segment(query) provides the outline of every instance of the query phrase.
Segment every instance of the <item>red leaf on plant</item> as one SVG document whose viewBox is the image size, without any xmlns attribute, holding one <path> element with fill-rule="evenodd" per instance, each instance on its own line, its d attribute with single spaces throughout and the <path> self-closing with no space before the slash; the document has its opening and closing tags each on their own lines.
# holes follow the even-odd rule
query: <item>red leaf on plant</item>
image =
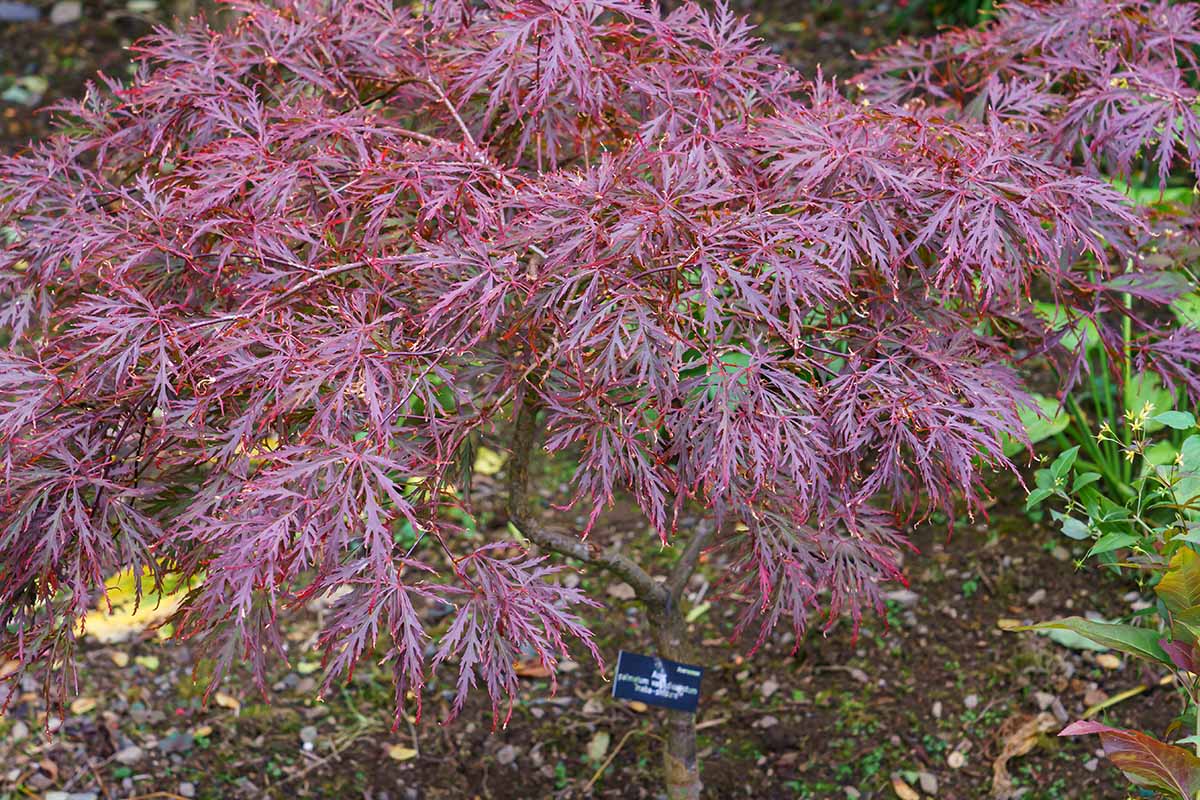
<svg viewBox="0 0 1200 800">
<path fill-rule="evenodd" d="M 1060 732 L 1060 736 L 1098 734 L 1108 758 L 1135 784 L 1167 793 L 1180 800 L 1192 800 L 1200 790 L 1200 758 L 1185 749 L 1161 742 L 1143 733 L 1116 729 L 1094 721 L 1074 722 Z"/>
<path fill-rule="evenodd" d="M 1193 673 L 1200 673 L 1200 661 L 1197 657 L 1198 653 L 1195 646 L 1182 641 L 1168 641 L 1163 638 L 1159 643 L 1175 665 L 1181 669 Z"/>
</svg>

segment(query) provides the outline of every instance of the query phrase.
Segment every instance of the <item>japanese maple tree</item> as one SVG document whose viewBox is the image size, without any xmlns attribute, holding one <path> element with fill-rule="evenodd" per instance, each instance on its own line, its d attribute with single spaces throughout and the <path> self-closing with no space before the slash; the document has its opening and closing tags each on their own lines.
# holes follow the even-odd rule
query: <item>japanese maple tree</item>
<svg viewBox="0 0 1200 800">
<path fill-rule="evenodd" d="M 1022 435 L 1014 358 L 1051 334 L 1030 308 L 1033 293 L 1090 308 L 1096 284 L 1151 269 L 1130 257 L 1146 226 L 1099 175 L 1050 151 L 1031 128 L 912 104 L 847 99 L 833 82 L 805 80 L 774 57 L 728 9 L 671 11 L 628 0 L 436 0 L 416 10 L 381 0 L 240 2 L 234 27 L 216 32 L 199 20 L 139 44 L 140 73 L 126 85 L 106 79 L 81 102 L 61 108 L 58 135 L 0 163 L 0 319 L 5 345 L 0 354 L 0 655 L 43 670 L 69 691 L 81 616 L 103 596 L 105 577 L 128 567 L 155 576 L 203 576 L 175 618 L 177 634 L 205 643 L 223 670 L 244 659 L 262 682 L 271 653 L 285 657 L 277 616 L 313 596 L 337 596 L 324 634 L 327 686 L 381 647 L 393 666 L 398 709 L 444 664 L 458 669 L 454 714 L 478 680 L 503 720 L 518 685 L 513 663 L 531 650 L 549 671 L 574 642 L 600 657 L 583 617 L 594 600 L 557 579 L 565 559 L 606 570 L 632 587 L 648 611 L 662 656 L 687 656 L 680 597 L 703 552 L 728 564 L 727 596 L 745 607 L 739 624 L 761 643 L 776 629 L 878 609 L 881 583 L 897 577 L 904 524 L 934 508 L 981 507 L 985 471 L 1007 465 L 1001 441 Z M 481 544 L 456 526 L 464 465 L 482 435 L 508 443 L 506 514 L 522 541 Z M 669 576 L 653 576 L 595 523 L 619 495 L 635 503 L 676 562 Z M 671 711 L 665 768 L 672 797 L 699 796 L 693 715 Z M 537 490 L 543 452 L 577 462 L 570 513 L 544 508 Z M 428 612 L 435 603 L 455 610 L 440 624 Z M 684 511 L 706 523 L 679 530 Z"/>
</svg>

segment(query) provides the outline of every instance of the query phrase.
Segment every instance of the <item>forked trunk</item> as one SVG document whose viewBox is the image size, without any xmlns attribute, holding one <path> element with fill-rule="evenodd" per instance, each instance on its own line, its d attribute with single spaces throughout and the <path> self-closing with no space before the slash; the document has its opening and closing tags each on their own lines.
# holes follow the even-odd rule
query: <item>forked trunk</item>
<svg viewBox="0 0 1200 800">
<path fill-rule="evenodd" d="M 699 800 L 702 788 L 697 755 L 696 717 L 694 713 L 671 710 L 668 714 L 667 729 L 664 747 L 664 764 L 668 800 Z M 690 656 L 685 640 L 686 633 L 684 620 L 676 607 L 651 609 L 650 618 L 660 656 L 677 661 L 690 661 Z"/>
</svg>

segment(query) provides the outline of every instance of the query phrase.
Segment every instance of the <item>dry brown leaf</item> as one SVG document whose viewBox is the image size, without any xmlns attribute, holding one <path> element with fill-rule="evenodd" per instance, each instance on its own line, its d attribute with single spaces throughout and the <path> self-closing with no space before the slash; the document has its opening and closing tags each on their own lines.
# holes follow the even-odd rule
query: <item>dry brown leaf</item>
<svg viewBox="0 0 1200 800">
<path fill-rule="evenodd" d="M 93 698 L 87 697 L 79 697 L 70 704 L 70 709 L 71 713 L 78 715 L 84 714 L 95 709 L 97 705 L 97 701 Z"/>
<path fill-rule="evenodd" d="M 240 701 L 233 697 L 223 692 L 217 692 L 214 696 L 215 701 L 218 706 L 232 710 L 236 715 L 240 713 Z"/>
<path fill-rule="evenodd" d="M 546 667 L 537 659 L 530 659 L 514 663 L 514 671 L 520 677 L 537 679 L 549 677 L 552 674 L 550 669 Z"/>
<path fill-rule="evenodd" d="M 901 778 L 901 777 L 897 776 L 892 778 L 892 786 L 896 796 L 902 800 L 920 800 L 920 795 L 908 784 Z"/>
<path fill-rule="evenodd" d="M 1012 780 L 1007 767 L 1009 761 L 1028 753 L 1036 746 L 1039 736 L 1056 729 L 1059 724 L 1053 715 L 1044 712 L 1035 716 L 1019 715 L 1008 718 L 1001 726 L 996 736 L 1002 743 L 1002 751 L 993 763 L 993 774 L 992 797 L 998 800 L 1010 800 L 1016 796 Z"/>
<path fill-rule="evenodd" d="M 123 668 L 129 665 L 130 659 L 129 654 L 121 651 L 114 651 L 110 653 L 110 657 L 114 664 L 119 668 Z"/>
<path fill-rule="evenodd" d="M 631 701 L 626 705 L 633 711 L 639 713 L 644 713 L 649 709 L 648 705 L 640 701 Z"/>
</svg>

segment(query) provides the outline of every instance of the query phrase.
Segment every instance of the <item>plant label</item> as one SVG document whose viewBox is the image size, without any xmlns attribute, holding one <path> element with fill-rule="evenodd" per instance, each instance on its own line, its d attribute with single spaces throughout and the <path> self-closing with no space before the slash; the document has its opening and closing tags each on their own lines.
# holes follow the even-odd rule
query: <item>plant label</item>
<svg viewBox="0 0 1200 800">
<path fill-rule="evenodd" d="M 667 659 L 620 651 L 613 683 L 612 697 L 622 699 L 640 701 L 650 705 L 694 713 L 698 705 L 703 668 L 672 661 Z"/>
</svg>

